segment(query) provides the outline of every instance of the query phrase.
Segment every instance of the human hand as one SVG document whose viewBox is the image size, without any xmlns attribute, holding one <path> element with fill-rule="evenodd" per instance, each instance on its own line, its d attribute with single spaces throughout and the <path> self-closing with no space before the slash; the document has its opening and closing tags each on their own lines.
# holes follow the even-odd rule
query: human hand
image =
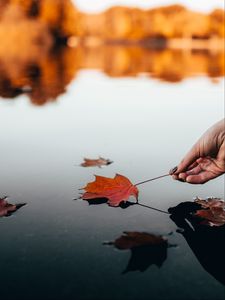
<svg viewBox="0 0 225 300">
<path fill-rule="evenodd" d="M 174 179 L 187 182 L 193 184 L 202 184 L 221 175 L 225 172 L 225 120 L 223 119 L 214 125 L 205 132 L 202 136 L 194 145 L 179 164 L 176 171 L 172 175 Z"/>
</svg>

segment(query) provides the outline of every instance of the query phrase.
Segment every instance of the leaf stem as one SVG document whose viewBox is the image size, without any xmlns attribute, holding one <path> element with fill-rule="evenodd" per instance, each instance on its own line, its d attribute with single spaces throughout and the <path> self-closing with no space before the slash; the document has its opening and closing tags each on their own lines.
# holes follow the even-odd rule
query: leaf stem
<svg viewBox="0 0 225 300">
<path fill-rule="evenodd" d="M 150 206 L 138 203 L 135 204 L 146 208 L 147 208 L 160 212 L 167 214 L 171 214 L 169 212 L 162 210 L 152 207 L 150 207 Z"/>
<path fill-rule="evenodd" d="M 135 186 L 139 185 L 152 181 L 165 177 L 172 175 L 170 174 L 166 174 L 164 175 L 163 175 L 153 178 L 140 182 L 134 185 Z"/>
</svg>

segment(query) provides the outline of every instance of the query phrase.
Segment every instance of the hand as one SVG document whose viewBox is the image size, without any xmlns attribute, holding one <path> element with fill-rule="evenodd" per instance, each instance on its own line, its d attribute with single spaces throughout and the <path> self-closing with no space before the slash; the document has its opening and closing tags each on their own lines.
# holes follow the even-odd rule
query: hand
<svg viewBox="0 0 225 300">
<path fill-rule="evenodd" d="M 194 184 L 202 184 L 221 175 L 225 172 L 225 120 L 221 120 L 206 131 L 203 135 L 185 156 L 178 166 L 176 171 L 172 175 L 174 179 Z"/>
</svg>

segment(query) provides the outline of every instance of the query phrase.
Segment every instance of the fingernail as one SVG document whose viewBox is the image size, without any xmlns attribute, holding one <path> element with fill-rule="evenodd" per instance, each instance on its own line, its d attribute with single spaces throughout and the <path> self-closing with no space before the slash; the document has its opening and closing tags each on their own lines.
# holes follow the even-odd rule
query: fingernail
<svg viewBox="0 0 225 300">
<path fill-rule="evenodd" d="M 172 175 L 177 171 L 178 167 L 177 166 L 173 168 L 169 171 L 169 174 Z"/>
<path fill-rule="evenodd" d="M 178 178 L 179 181 L 182 182 L 187 182 L 182 178 Z"/>
</svg>

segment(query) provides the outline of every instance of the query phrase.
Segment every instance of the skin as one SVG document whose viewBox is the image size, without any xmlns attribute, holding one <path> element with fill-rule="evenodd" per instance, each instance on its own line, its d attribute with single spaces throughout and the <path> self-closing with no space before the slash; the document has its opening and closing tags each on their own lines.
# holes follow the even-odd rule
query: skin
<svg viewBox="0 0 225 300">
<path fill-rule="evenodd" d="M 225 173 L 225 118 L 208 129 L 193 146 L 180 163 L 175 171 L 172 176 L 175 180 L 179 180 L 193 184 L 203 184 Z"/>
</svg>

